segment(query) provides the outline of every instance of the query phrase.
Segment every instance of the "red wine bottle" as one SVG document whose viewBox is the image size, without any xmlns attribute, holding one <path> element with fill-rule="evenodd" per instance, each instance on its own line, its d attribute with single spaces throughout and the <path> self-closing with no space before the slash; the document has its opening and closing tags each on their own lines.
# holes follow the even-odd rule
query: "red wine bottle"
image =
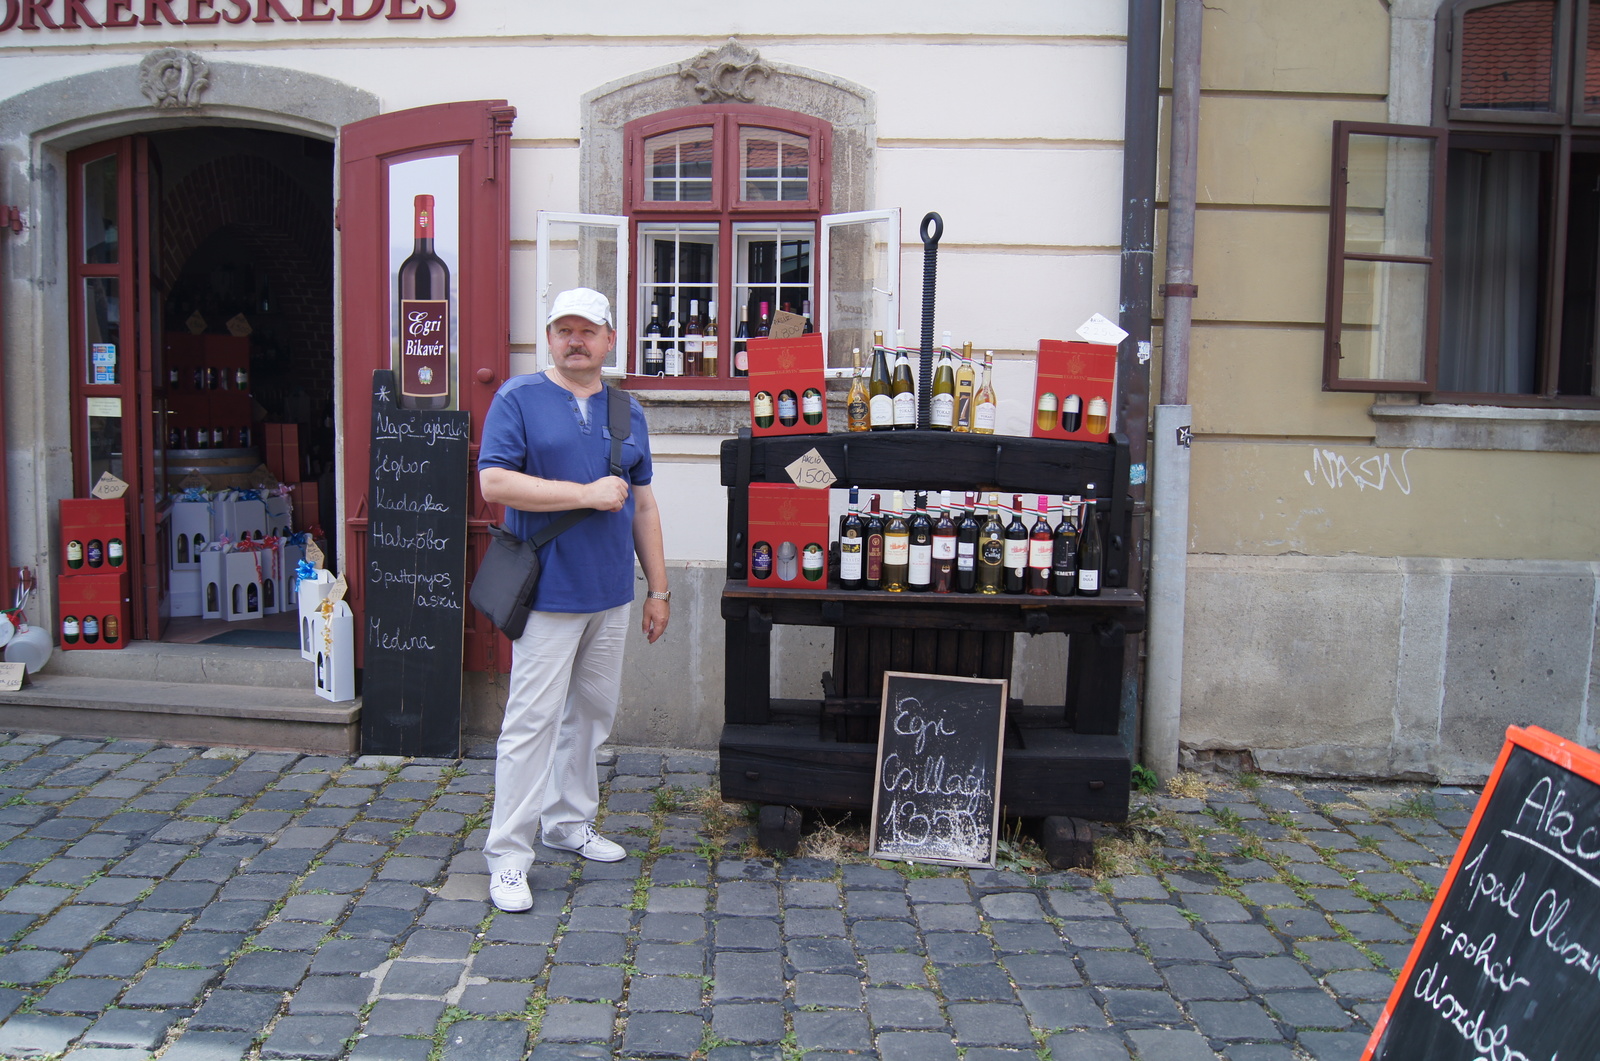
<svg viewBox="0 0 1600 1061">
<path fill-rule="evenodd" d="M 449 354 L 450 300 L 449 268 L 434 251 L 435 223 L 433 195 L 415 196 L 414 251 L 401 265 L 398 274 L 400 365 L 399 379 L 401 407 L 416 409 L 445 409 L 450 403 L 450 361 Z"/>
</svg>

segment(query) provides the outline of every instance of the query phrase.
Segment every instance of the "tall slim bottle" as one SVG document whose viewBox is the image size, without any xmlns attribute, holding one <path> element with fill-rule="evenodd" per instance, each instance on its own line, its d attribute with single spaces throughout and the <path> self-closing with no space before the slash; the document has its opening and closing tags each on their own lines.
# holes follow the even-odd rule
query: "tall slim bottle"
<svg viewBox="0 0 1600 1061">
<path fill-rule="evenodd" d="M 849 432 L 864 432 L 870 429 L 870 412 L 868 386 L 864 374 L 860 348 L 852 349 L 853 369 L 851 383 L 846 400 L 847 428 Z"/>
<path fill-rule="evenodd" d="M 658 377 L 665 374 L 665 357 L 662 342 L 662 326 L 659 313 L 659 303 L 653 303 L 651 309 L 651 317 L 645 328 L 641 370 L 644 375 Z"/>
<path fill-rule="evenodd" d="M 952 430 L 954 422 L 955 400 L 954 370 L 951 364 L 950 334 L 947 330 L 944 334 L 944 342 L 933 378 L 930 399 L 929 426 L 937 430 Z"/>
<path fill-rule="evenodd" d="M 700 316 L 698 300 L 691 300 L 688 317 L 684 329 L 683 349 L 684 359 L 684 374 L 698 377 L 701 373 L 701 357 L 703 350 L 703 327 Z"/>
<path fill-rule="evenodd" d="M 896 358 L 892 382 L 894 426 L 897 430 L 916 428 L 916 404 L 915 385 L 910 366 L 909 356 L 903 344 L 905 334 L 901 329 L 897 334 Z"/>
<path fill-rule="evenodd" d="M 970 341 L 964 343 L 962 352 L 955 374 L 955 410 L 953 431 L 965 433 L 973 430 L 975 384 L 975 372 L 972 362 L 972 345 Z"/>
<path fill-rule="evenodd" d="M 925 592 L 932 590 L 933 525 L 927 511 L 927 495 L 921 491 L 915 493 L 915 511 L 908 523 L 909 535 L 909 557 L 907 587 L 910 591 Z"/>
<path fill-rule="evenodd" d="M 893 386 L 882 332 L 877 330 L 874 334 L 874 345 L 872 367 L 868 386 L 869 398 L 869 425 L 872 431 L 891 430 L 895 425 L 894 415 Z"/>
<path fill-rule="evenodd" d="M 768 337 L 770 332 L 771 324 L 770 304 L 766 302 L 760 302 L 760 313 L 755 332 L 755 337 Z"/>
<path fill-rule="evenodd" d="M 839 578 L 841 589 L 854 590 L 862 588 L 864 571 L 864 524 L 860 512 L 859 487 L 851 486 L 849 493 L 849 508 L 841 523 L 839 542 L 840 550 Z"/>
<path fill-rule="evenodd" d="M 986 351 L 980 384 L 975 394 L 975 403 L 973 433 L 993 434 L 995 430 L 997 411 L 996 397 L 992 382 L 992 351 Z"/>
<path fill-rule="evenodd" d="M 748 318 L 748 307 L 741 302 L 739 314 L 739 320 L 734 337 L 733 350 L 733 375 L 737 377 L 743 377 L 748 375 L 748 360 L 747 341 L 749 337 Z"/>
<path fill-rule="evenodd" d="M 975 514 L 976 494 L 967 491 L 963 514 L 956 527 L 956 546 L 955 589 L 960 592 L 969 593 L 975 591 L 977 579 L 977 547 L 980 525 Z"/>
<path fill-rule="evenodd" d="M 978 588 L 981 593 L 990 595 L 1000 593 L 1003 580 L 1005 552 L 1004 529 L 999 517 L 998 495 L 990 493 L 987 513 L 983 518 L 978 534 Z"/>
<path fill-rule="evenodd" d="M 719 328 L 716 315 L 716 302 L 711 300 L 708 304 L 707 317 L 703 331 L 701 361 L 701 374 L 707 377 L 718 377 L 719 335 Z"/>
<path fill-rule="evenodd" d="M 877 590 L 882 587 L 882 569 L 884 553 L 884 522 L 880 510 L 880 497 L 875 492 L 871 497 L 869 514 L 864 526 L 865 548 L 865 561 L 863 579 L 864 589 Z"/>
<path fill-rule="evenodd" d="M 1037 498 L 1037 515 L 1029 536 L 1027 581 L 1026 590 L 1031 595 L 1048 595 L 1053 555 L 1053 542 L 1051 528 L 1048 521 L 1048 496 L 1040 493 Z"/>
<path fill-rule="evenodd" d="M 1076 586 L 1077 570 L 1078 531 L 1072 517 L 1073 505 L 1064 496 L 1060 518 L 1053 534 L 1051 583 L 1051 593 L 1060 596 L 1072 596 Z"/>
<path fill-rule="evenodd" d="M 414 409 L 446 409 L 451 402 L 449 343 L 451 305 L 449 268 L 435 252 L 435 216 L 433 195 L 416 195 L 414 201 L 414 250 L 398 269 L 399 400 L 402 407 Z"/>
<path fill-rule="evenodd" d="M 954 572 L 957 547 L 957 528 L 951 513 L 952 505 L 950 491 L 943 491 L 937 519 L 934 524 L 932 557 L 933 569 L 933 591 L 937 593 L 950 593 L 954 587 Z"/>
<path fill-rule="evenodd" d="M 1029 531 L 1022 519 L 1022 495 L 1013 495 L 1011 520 L 1004 532 L 1004 564 L 1005 568 L 1004 583 L 1005 593 L 1018 594 L 1025 591 L 1029 543 Z"/>
<path fill-rule="evenodd" d="M 684 374 L 684 360 L 683 347 L 680 339 L 681 333 L 681 326 L 678 316 L 677 296 L 672 296 L 669 305 L 669 315 L 664 332 L 665 354 L 665 375 L 673 378 Z"/>
<path fill-rule="evenodd" d="M 1103 563 L 1103 542 L 1097 516 L 1097 502 L 1094 483 L 1088 483 L 1086 487 L 1079 536 L 1077 594 L 1085 596 L 1098 596 L 1101 591 L 1101 574 Z"/>
<path fill-rule="evenodd" d="M 908 585 L 910 553 L 910 529 L 904 514 L 905 502 L 903 491 L 895 491 L 893 495 L 893 505 L 885 520 L 884 536 L 883 589 L 892 592 L 904 592 Z"/>
</svg>

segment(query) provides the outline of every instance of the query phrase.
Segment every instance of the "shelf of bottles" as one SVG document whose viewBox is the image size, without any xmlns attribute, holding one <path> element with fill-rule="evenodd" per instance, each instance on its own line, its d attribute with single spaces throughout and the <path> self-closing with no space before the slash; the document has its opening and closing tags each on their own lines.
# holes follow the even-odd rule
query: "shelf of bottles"
<svg viewBox="0 0 1600 1061">
<path fill-rule="evenodd" d="M 903 331 L 899 333 L 894 347 L 886 346 L 883 331 L 874 332 L 874 344 L 868 361 L 863 360 L 860 349 L 852 350 L 853 364 L 845 405 L 847 430 L 853 432 L 907 430 L 919 427 L 915 372 L 911 360 L 920 353 L 905 346 Z M 952 347 L 949 331 L 944 333 L 944 345 L 936 352 L 926 424 L 930 429 L 958 433 L 994 434 L 997 405 L 993 382 L 993 352 L 986 351 L 980 363 L 974 356 L 972 342 L 966 342 L 958 354 Z"/>
<path fill-rule="evenodd" d="M 174 451 L 224 451 L 213 455 L 244 456 L 258 448 L 251 427 L 250 356 L 249 339 L 228 336 L 168 334 L 164 341 L 166 395 L 169 407 L 167 449 Z"/>
</svg>

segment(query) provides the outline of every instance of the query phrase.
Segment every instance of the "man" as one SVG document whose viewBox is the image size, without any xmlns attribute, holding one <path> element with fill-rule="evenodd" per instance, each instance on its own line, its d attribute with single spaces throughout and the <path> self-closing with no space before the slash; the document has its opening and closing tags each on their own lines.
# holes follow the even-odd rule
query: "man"
<svg viewBox="0 0 1600 1061">
<path fill-rule="evenodd" d="M 558 295 L 546 320 L 552 367 L 544 372 L 512 378 L 500 388 L 486 417 L 479 460 L 481 492 L 487 501 L 505 505 L 507 529 L 526 540 L 571 509 L 590 509 L 594 512 L 540 549 L 541 576 L 525 632 L 514 644 L 507 706 L 497 749 L 495 802 L 485 849 L 492 902 L 503 911 L 522 911 L 533 905 L 526 874 L 535 859 L 534 836 L 541 828 L 545 845 L 607 863 L 625 858 L 625 849 L 596 832 L 593 821 L 599 805 L 596 751 L 610 733 L 617 707 L 627 614 L 634 596 L 633 558 L 636 553 L 648 585 L 641 629 L 651 644 L 667 629 L 670 602 L 658 509 L 650 487 L 652 468 L 647 428 L 639 403 L 630 397 L 631 433 L 620 449 L 624 478 L 610 474 L 609 405 L 600 372 L 616 340 L 608 298 L 595 290 L 579 288 Z"/>
</svg>

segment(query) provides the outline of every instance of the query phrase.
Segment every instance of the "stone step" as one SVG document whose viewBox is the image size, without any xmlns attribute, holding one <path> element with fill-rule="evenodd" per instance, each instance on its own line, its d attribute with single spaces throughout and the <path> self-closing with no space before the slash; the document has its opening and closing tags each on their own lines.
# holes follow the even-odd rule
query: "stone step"
<svg viewBox="0 0 1600 1061">
<path fill-rule="evenodd" d="M 94 737 L 120 737 L 181 743 L 292 750 L 318 754 L 351 755 L 358 751 L 360 699 L 335 704 L 316 695 L 308 672 L 301 687 L 289 688 L 208 681 L 196 682 L 57 673 L 56 657 L 19 692 L 0 694 L 0 730 Z M 127 651 L 65 653 L 66 657 L 127 655 Z M 310 668 L 295 652 L 283 652 L 299 666 Z"/>
<path fill-rule="evenodd" d="M 298 650 L 239 646 L 132 641 L 121 651 L 85 650 L 53 652 L 42 673 L 54 676 L 111 679 L 150 682 L 186 683 L 300 690 L 314 696 L 314 664 L 301 658 Z"/>
</svg>

